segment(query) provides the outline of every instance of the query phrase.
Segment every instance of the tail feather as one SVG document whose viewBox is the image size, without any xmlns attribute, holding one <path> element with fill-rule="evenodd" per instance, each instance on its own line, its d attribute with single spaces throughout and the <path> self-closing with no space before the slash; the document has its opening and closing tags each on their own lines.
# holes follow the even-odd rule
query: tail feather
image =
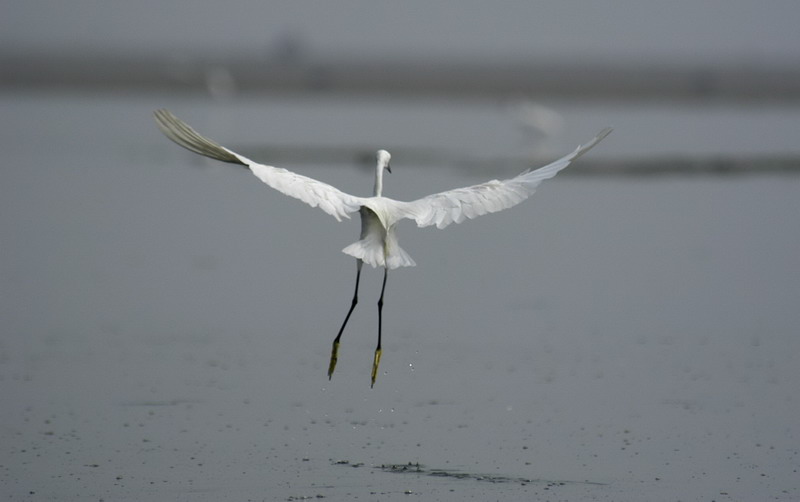
<svg viewBox="0 0 800 502">
<path fill-rule="evenodd" d="M 395 246 L 391 254 L 386 257 L 387 269 L 395 269 L 401 267 L 412 267 L 417 265 L 406 251 L 398 246 Z"/>
<path fill-rule="evenodd" d="M 401 267 L 407 267 L 416 266 L 414 260 L 409 256 L 407 252 L 397 245 L 387 246 L 386 251 L 380 240 L 366 238 L 350 244 L 341 251 L 360 260 L 374 267 L 384 267 L 388 269 L 395 269 Z"/>
</svg>

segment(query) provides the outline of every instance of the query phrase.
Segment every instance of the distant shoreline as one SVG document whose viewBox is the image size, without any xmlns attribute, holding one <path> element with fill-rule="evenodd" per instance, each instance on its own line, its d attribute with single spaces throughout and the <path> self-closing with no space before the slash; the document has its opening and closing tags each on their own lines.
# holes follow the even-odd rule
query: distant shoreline
<svg viewBox="0 0 800 502">
<path fill-rule="evenodd" d="M 739 65 L 723 64 L 713 67 L 654 63 L 650 65 L 579 62 L 568 63 L 527 61 L 490 63 L 362 60 L 281 62 L 266 58 L 217 59 L 162 57 L 94 57 L 39 55 L 28 56 L 0 55 L 0 64 L 5 69 L 0 76 L 0 88 L 83 88 L 201 90 L 222 93 L 316 92 L 426 95 L 462 97 L 479 96 L 520 96 L 613 99 L 669 99 L 800 100 L 800 65 L 773 67 L 755 63 Z"/>
<path fill-rule="evenodd" d="M 755 155 L 734 156 L 712 155 L 665 155 L 658 157 L 582 158 L 578 166 L 563 171 L 559 176 L 643 176 L 657 176 L 686 175 L 699 176 L 776 174 L 777 175 L 800 175 L 800 156 L 790 154 L 784 155 Z M 532 166 L 541 166 L 553 161 L 552 157 L 533 155 L 529 157 L 514 156 L 481 158 L 475 157 L 464 157 L 463 153 L 410 147 L 391 150 L 409 166 L 457 167 L 460 173 L 467 175 L 485 176 L 489 173 L 496 177 L 513 176 Z M 236 145 L 236 150 L 255 158 L 268 158 L 277 163 L 320 165 L 338 165 L 358 166 L 365 169 L 373 169 L 374 152 L 371 148 L 348 145 L 336 147 L 322 147 L 310 145 L 282 145 L 275 144 L 258 146 Z"/>
</svg>

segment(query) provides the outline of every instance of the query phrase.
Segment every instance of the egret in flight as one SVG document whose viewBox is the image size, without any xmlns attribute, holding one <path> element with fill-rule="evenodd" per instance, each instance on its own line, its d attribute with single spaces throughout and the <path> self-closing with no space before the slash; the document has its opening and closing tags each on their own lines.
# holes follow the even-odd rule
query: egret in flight
<svg viewBox="0 0 800 502">
<path fill-rule="evenodd" d="M 336 366 L 341 336 L 358 301 L 359 280 L 363 263 L 384 268 L 382 287 L 378 303 L 378 342 L 374 354 L 371 375 L 371 386 L 375 383 L 381 358 L 382 310 L 388 270 L 416 265 L 413 259 L 398 244 L 394 226 L 403 219 L 414 220 L 419 227 L 434 225 L 440 228 L 485 214 L 500 211 L 516 205 L 529 197 L 543 180 L 551 178 L 606 137 L 613 129 L 605 128 L 586 144 L 578 146 L 573 152 L 537 170 L 527 170 L 515 177 L 501 181 L 495 180 L 472 186 L 441 192 L 407 203 L 382 196 L 384 170 L 390 173 L 390 154 L 385 150 L 378 150 L 373 197 L 359 197 L 345 193 L 330 185 L 285 169 L 259 164 L 200 135 L 184 122 L 165 109 L 159 109 L 154 114 L 159 128 L 170 140 L 195 153 L 224 162 L 246 166 L 263 182 L 286 195 L 299 199 L 313 207 L 318 207 L 340 221 L 357 212 L 361 219 L 361 233 L 358 241 L 344 248 L 343 252 L 357 259 L 357 270 L 354 294 L 347 314 L 332 345 L 328 374 L 330 380 Z"/>
</svg>

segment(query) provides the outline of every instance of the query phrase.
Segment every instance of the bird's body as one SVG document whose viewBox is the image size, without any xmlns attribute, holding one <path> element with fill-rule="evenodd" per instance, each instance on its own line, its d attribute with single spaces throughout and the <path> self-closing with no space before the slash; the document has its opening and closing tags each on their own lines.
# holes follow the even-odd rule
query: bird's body
<svg viewBox="0 0 800 502">
<path fill-rule="evenodd" d="M 374 191 L 372 197 L 360 197 L 347 194 L 330 185 L 280 168 L 259 164 L 200 135 L 185 123 L 166 110 L 155 111 L 156 123 L 167 137 L 184 148 L 207 157 L 248 167 L 254 175 L 271 187 L 287 195 L 299 199 L 313 207 L 318 207 L 340 221 L 358 211 L 362 220 L 360 240 L 344 248 L 343 252 L 357 259 L 356 289 L 349 312 L 334 342 L 329 369 L 330 378 L 336 364 L 340 337 L 357 302 L 357 295 L 362 263 L 385 269 L 379 307 L 379 339 L 373 363 L 372 380 L 373 385 L 380 359 L 381 317 L 387 270 L 415 265 L 415 261 L 398 244 L 394 228 L 403 219 L 414 220 L 419 227 L 434 225 L 440 228 L 485 214 L 509 208 L 528 198 L 542 181 L 552 177 L 595 145 L 612 131 L 608 128 L 604 129 L 588 143 L 577 148 L 571 153 L 540 169 L 526 171 L 515 177 L 503 181 L 494 180 L 474 186 L 446 191 L 409 202 L 400 201 L 382 196 L 384 171 L 391 172 L 389 165 L 391 155 L 385 150 L 378 150 Z"/>
<path fill-rule="evenodd" d="M 362 228 L 360 240 L 344 248 L 343 252 L 375 267 L 383 267 L 390 270 L 396 268 L 416 265 L 413 259 L 399 246 L 395 230 L 396 222 L 390 222 L 394 200 L 381 197 L 370 198 L 359 210 Z"/>
</svg>

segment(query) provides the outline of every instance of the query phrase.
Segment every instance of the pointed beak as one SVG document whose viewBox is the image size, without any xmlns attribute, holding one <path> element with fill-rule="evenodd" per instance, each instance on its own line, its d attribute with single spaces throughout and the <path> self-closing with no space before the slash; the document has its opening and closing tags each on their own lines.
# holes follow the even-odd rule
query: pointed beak
<svg viewBox="0 0 800 502">
<path fill-rule="evenodd" d="M 386 165 L 386 170 L 390 173 L 392 172 L 389 164 Z"/>
</svg>

